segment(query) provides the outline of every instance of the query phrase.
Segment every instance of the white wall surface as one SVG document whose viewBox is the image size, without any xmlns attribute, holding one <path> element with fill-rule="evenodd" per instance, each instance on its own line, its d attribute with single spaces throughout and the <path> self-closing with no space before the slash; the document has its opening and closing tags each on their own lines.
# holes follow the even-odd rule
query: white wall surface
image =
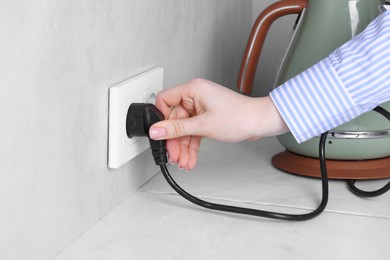
<svg viewBox="0 0 390 260">
<path fill-rule="evenodd" d="M 48 259 L 65 247 L 149 178 L 156 170 L 152 164 L 149 153 L 144 153 L 118 170 L 108 170 L 107 165 L 107 139 L 108 87 L 157 66 L 165 67 L 165 87 L 181 83 L 195 77 L 204 77 L 229 86 L 234 86 L 251 19 L 251 1 L 233 0 L 82 0 L 14 0 L 0 1 L 0 259 Z"/>
<path fill-rule="evenodd" d="M 259 1 L 239 0 L 65 0 L 59 1 L 45 0 L 0 1 L 0 259 L 48 259 L 59 252 L 151 177 L 156 170 L 147 151 L 118 170 L 108 170 L 107 165 L 107 141 L 108 87 L 157 66 L 165 68 L 165 87 L 181 83 L 195 77 L 204 77 L 229 87 L 234 88 L 243 52 L 253 18 L 269 4 L 276 1 Z M 274 75 L 294 18 L 284 18 L 272 27 L 263 52 L 256 77 L 254 95 L 263 95 L 272 88 Z"/>
</svg>

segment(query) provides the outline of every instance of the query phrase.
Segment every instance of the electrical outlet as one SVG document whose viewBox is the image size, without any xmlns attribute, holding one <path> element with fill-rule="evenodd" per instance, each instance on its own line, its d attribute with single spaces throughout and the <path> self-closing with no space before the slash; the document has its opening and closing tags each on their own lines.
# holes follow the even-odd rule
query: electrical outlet
<svg viewBox="0 0 390 260">
<path fill-rule="evenodd" d="M 154 99 L 157 93 L 163 89 L 163 68 L 156 68 L 151 70 L 109 88 L 109 132 L 108 155 L 108 168 L 118 168 L 144 151 L 149 147 L 149 142 L 147 138 L 134 137 L 128 138 L 126 131 L 126 119 L 129 106 L 133 103 L 154 103 Z"/>
</svg>

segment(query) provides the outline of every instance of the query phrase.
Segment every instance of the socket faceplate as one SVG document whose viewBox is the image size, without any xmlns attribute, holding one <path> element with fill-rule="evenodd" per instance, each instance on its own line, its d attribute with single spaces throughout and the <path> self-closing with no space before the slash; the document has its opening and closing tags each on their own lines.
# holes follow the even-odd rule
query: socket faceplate
<svg viewBox="0 0 390 260">
<path fill-rule="evenodd" d="M 131 103 L 150 103 L 156 94 L 163 89 L 163 68 L 156 68 L 151 70 L 125 81 L 109 88 L 109 132 L 108 155 L 108 168 L 118 168 L 136 156 L 144 151 L 150 146 L 147 138 L 140 138 L 138 137 L 128 138 L 126 132 L 126 118 L 128 109 Z"/>
</svg>

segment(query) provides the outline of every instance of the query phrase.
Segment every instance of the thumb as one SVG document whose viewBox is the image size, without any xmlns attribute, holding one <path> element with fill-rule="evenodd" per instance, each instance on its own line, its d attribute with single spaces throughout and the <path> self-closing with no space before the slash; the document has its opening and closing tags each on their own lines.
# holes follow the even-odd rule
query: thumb
<svg viewBox="0 0 390 260">
<path fill-rule="evenodd" d="M 192 117 L 183 119 L 166 120 L 158 122 L 152 125 L 149 131 L 150 138 L 157 140 L 178 138 L 179 137 L 192 135 L 201 136 L 205 136 L 204 128 L 201 123 L 201 116 Z"/>
</svg>

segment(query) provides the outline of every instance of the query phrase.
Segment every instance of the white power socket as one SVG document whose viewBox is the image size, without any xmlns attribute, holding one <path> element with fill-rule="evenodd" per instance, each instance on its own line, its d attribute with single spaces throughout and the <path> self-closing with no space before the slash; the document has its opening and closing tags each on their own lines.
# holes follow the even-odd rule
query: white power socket
<svg viewBox="0 0 390 260">
<path fill-rule="evenodd" d="M 151 70 L 125 81 L 109 88 L 109 132 L 108 155 L 108 168 L 118 168 L 139 154 L 146 150 L 149 146 L 148 138 L 134 137 L 128 138 L 126 131 L 126 119 L 129 106 L 133 103 L 154 103 L 154 98 L 158 92 L 163 89 L 163 68 L 156 68 Z"/>
</svg>

